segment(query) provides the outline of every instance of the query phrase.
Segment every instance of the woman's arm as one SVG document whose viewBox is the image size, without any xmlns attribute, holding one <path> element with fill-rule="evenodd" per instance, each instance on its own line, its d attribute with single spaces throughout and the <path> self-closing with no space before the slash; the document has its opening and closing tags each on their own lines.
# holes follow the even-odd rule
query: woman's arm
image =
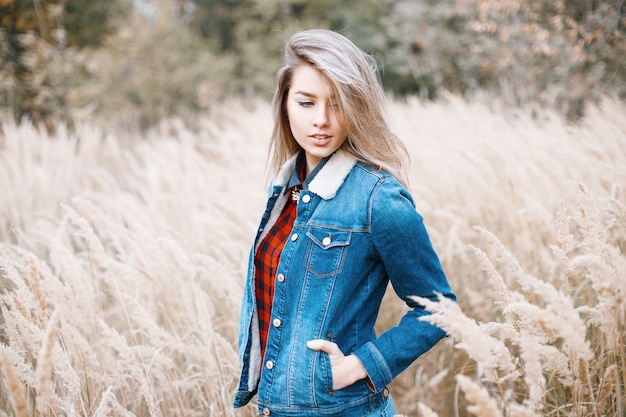
<svg viewBox="0 0 626 417">
<path fill-rule="evenodd" d="M 396 180 L 388 179 L 381 182 L 374 192 L 370 209 L 372 246 L 383 265 L 396 293 L 412 309 L 405 314 L 397 325 L 387 330 L 374 340 L 358 348 L 354 353 L 359 358 L 375 388 L 381 388 L 387 384 L 421 355 L 432 348 L 446 333 L 430 323 L 420 321 L 420 317 L 431 314 L 410 297 L 415 296 L 425 297 L 437 301 L 437 292 L 452 300 L 456 299 L 450 287 L 437 255 L 433 248 L 421 216 L 417 213 L 411 196 Z"/>
</svg>

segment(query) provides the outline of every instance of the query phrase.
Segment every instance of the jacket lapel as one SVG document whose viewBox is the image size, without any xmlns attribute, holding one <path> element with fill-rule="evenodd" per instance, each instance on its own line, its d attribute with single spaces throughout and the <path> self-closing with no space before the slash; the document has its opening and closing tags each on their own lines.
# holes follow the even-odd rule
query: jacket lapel
<svg viewBox="0 0 626 417">
<path fill-rule="evenodd" d="M 337 192 L 356 163 L 357 161 L 344 150 L 340 149 L 335 152 L 310 183 L 308 189 L 326 200 L 334 198 Z M 289 179 L 297 158 L 297 153 L 286 161 L 281 168 L 274 182 L 274 185 L 284 187 Z"/>
<path fill-rule="evenodd" d="M 334 198 L 337 192 L 356 163 L 356 160 L 346 152 L 340 149 L 336 152 L 333 155 L 314 178 L 309 185 L 309 190 L 326 200 Z"/>
</svg>

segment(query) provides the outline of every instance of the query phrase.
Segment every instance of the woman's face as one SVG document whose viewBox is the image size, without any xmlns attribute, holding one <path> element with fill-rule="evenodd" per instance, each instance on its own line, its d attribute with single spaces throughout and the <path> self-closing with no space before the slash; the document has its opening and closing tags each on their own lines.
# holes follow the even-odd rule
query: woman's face
<svg viewBox="0 0 626 417">
<path fill-rule="evenodd" d="M 307 176 L 320 161 L 334 152 L 344 143 L 347 135 L 346 129 L 341 126 L 342 111 L 338 107 L 329 85 L 321 72 L 308 65 L 302 65 L 295 68 L 292 76 L 291 85 L 287 98 L 286 109 L 292 134 L 296 141 L 305 150 L 307 166 Z"/>
</svg>

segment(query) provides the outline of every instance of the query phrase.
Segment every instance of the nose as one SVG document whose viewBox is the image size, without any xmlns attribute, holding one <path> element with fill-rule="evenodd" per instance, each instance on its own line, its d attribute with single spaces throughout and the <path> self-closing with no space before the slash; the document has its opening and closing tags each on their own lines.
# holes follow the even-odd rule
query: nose
<svg viewBox="0 0 626 417">
<path fill-rule="evenodd" d="M 319 106 L 314 116 L 313 123 L 314 127 L 326 126 L 330 123 L 329 114 L 330 108 L 329 110 L 327 106 Z"/>
</svg>

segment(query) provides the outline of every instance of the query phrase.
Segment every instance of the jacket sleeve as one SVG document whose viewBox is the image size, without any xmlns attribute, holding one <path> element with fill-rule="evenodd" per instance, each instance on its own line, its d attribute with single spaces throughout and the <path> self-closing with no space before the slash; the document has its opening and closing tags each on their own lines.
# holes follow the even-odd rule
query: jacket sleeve
<svg viewBox="0 0 626 417">
<path fill-rule="evenodd" d="M 450 287 L 437 255 L 434 250 L 420 214 L 416 211 L 412 197 L 397 181 L 388 179 L 378 184 L 372 195 L 369 213 L 373 248 L 383 265 L 396 293 L 411 309 L 405 314 L 397 325 L 387 330 L 376 339 L 358 348 L 354 353 L 360 359 L 368 374 L 370 381 L 377 391 L 389 383 L 421 355 L 429 350 L 445 335 L 444 331 L 429 323 L 419 320 L 421 316 L 431 314 L 410 297 L 417 296 L 437 301 L 437 292 L 454 301 L 456 298 Z"/>
</svg>

